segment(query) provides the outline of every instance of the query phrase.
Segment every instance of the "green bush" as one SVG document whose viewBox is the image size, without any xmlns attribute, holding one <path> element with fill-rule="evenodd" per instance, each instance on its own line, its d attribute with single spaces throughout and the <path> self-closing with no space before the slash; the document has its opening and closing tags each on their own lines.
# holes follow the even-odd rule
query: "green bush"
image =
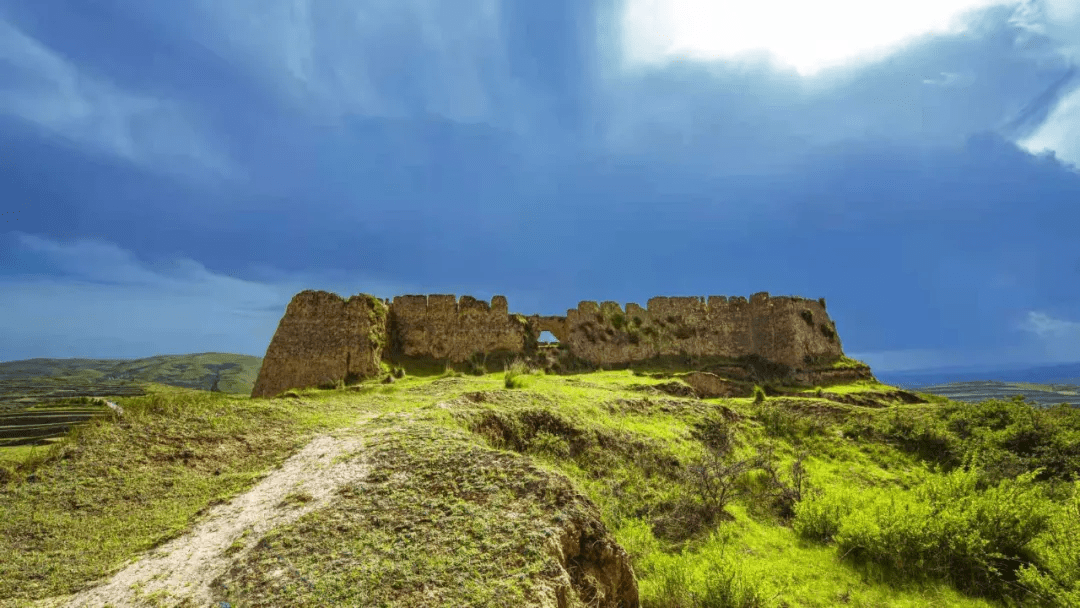
<svg viewBox="0 0 1080 608">
<path fill-rule="evenodd" d="M 523 388 L 526 384 L 526 379 L 529 374 L 529 370 L 524 362 L 519 359 L 513 362 L 506 370 L 504 374 L 504 384 L 507 389 Z"/>
<path fill-rule="evenodd" d="M 626 324 L 626 319 L 624 313 L 614 313 L 611 318 L 611 323 L 613 327 L 617 330 L 621 330 Z"/>
<path fill-rule="evenodd" d="M 764 402 L 766 398 L 765 392 L 763 388 L 759 386 L 755 386 L 753 394 L 754 399 L 754 403 L 759 404 Z"/>
<path fill-rule="evenodd" d="M 766 435 L 777 438 L 782 438 L 794 443 L 801 443 L 804 438 L 823 435 L 826 427 L 824 420 L 812 414 L 801 413 L 779 405 L 762 407 L 755 417 L 762 423 Z"/>
<path fill-rule="evenodd" d="M 865 500 L 865 494 L 851 489 L 845 488 L 827 493 L 818 492 L 811 494 L 794 507 L 795 515 L 792 526 L 796 534 L 804 538 L 821 542 L 828 542 L 834 539 L 842 521 Z"/>
<path fill-rule="evenodd" d="M 796 506 L 794 528 L 800 536 L 821 541 L 835 539 L 838 553 L 855 562 L 867 562 L 882 566 L 902 579 L 934 578 L 947 580 L 962 590 L 979 595 L 998 598 L 1013 597 L 1027 593 L 1013 584 L 1021 567 L 1037 561 L 1035 539 L 1050 528 L 1055 509 L 1034 483 L 1034 471 L 979 492 L 979 470 L 959 468 L 948 474 L 932 476 L 913 490 L 884 490 L 861 498 L 848 491 L 812 497 Z M 1026 575 L 1033 580 L 1039 579 L 1036 573 Z"/>
<path fill-rule="evenodd" d="M 1017 571 L 1018 581 L 1028 589 L 1031 595 L 1030 602 L 1048 606 L 1080 606 L 1080 482 L 1073 482 L 1071 497 L 1058 507 L 1058 511 L 1051 517 L 1047 530 L 1032 543 L 1041 562 L 1039 567 L 1024 565 Z"/>
<path fill-rule="evenodd" d="M 1021 400 L 988 400 L 978 403 L 950 403 L 937 409 L 935 417 L 897 408 L 877 423 L 876 432 L 896 445 L 927 460 L 951 469 L 973 457 L 979 458 L 975 463 L 982 469 L 985 482 L 993 484 L 1029 471 L 1040 470 L 1040 480 L 1069 480 L 1080 473 L 1080 409 L 1067 406 L 1043 408 L 1026 403 Z"/>
<path fill-rule="evenodd" d="M 894 407 L 890 415 L 880 422 L 876 430 L 880 435 L 904 450 L 915 454 L 925 460 L 951 468 L 963 463 L 964 449 L 940 420 L 914 414 L 899 407 Z"/>
<path fill-rule="evenodd" d="M 540 430 L 530 439 L 528 447 L 529 451 L 540 454 L 559 459 L 565 459 L 570 457 L 570 450 L 569 445 L 566 439 L 558 435 L 549 432 L 545 430 Z"/>
</svg>

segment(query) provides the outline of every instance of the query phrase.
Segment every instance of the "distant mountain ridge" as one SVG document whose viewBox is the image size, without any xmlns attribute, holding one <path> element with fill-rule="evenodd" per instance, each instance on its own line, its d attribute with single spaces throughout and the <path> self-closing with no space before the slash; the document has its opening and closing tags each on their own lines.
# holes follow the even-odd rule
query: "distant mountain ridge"
<svg viewBox="0 0 1080 608">
<path fill-rule="evenodd" d="M 198 353 L 178 355 L 163 355 L 138 359 L 63 359 L 41 358 L 4 362 L 0 362 L 0 382 L 25 381 L 53 384 L 68 383 L 83 385 L 98 383 L 135 382 L 151 382 L 199 390 L 213 390 L 227 393 L 250 394 L 262 362 L 262 357 L 225 353 Z"/>
</svg>

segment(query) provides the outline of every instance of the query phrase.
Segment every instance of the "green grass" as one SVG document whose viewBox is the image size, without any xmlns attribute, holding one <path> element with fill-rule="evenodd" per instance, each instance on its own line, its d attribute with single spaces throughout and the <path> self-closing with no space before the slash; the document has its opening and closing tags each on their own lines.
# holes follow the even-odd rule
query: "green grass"
<svg viewBox="0 0 1080 608">
<path fill-rule="evenodd" d="M 93 422 L 50 450 L 0 451 L 12 479 L 0 489 L 0 555 L 15 557 L 0 562 L 0 598 L 38 598 L 72 591 L 115 570 L 127 559 L 186 530 L 208 506 L 245 489 L 321 430 L 351 426 L 358 415 L 376 415 L 359 429 L 369 446 L 355 456 L 372 465 L 367 480 L 341 489 L 331 502 L 270 533 L 214 584 L 233 605 L 515 606 L 539 604 L 554 585 L 552 557 L 542 549 L 547 538 L 597 517 L 632 558 L 643 607 L 768 606 L 1005 606 L 1009 592 L 1033 605 L 1033 597 L 949 575 L 965 564 L 978 574 L 978 554 L 956 547 L 928 552 L 914 544 L 910 556 L 954 555 L 943 575 L 923 576 L 886 550 L 915 538 L 914 528 L 896 537 L 875 535 L 889 520 L 888 501 L 911 502 L 954 478 L 933 450 L 974 463 L 976 486 L 957 485 L 952 522 L 967 535 L 987 533 L 979 501 L 1012 467 L 1038 464 L 1051 473 L 1012 499 L 997 498 L 984 504 L 1018 505 L 992 516 L 1006 518 L 1025 512 L 1047 514 L 1052 525 L 1032 524 L 1036 536 L 1021 548 L 1032 574 L 1022 574 L 1024 588 L 1065 602 L 1076 589 L 1080 550 L 1063 539 L 1080 536 L 1080 505 L 1073 521 L 1066 480 L 1080 426 L 1068 411 L 1048 412 L 1027 427 L 1031 409 L 1022 403 L 975 406 L 948 403 L 863 407 L 807 396 L 700 400 L 643 392 L 639 386 L 665 382 L 619 370 L 561 377 L 516 370 L 480 376 L 405 377 L 390 385 L 366 383 L 340 390 L 299 390 L 293 398 L 259 400 L 156 387 L 151 396 L 117 399 L 127 412 L 122 420 Z M 699 432 L 709 421 L 726 420 L 735 438 L 729 459 L 754 460 L 766 449 L 777 477 L 774 483 L 760 467 L 737 477 L 737 497 L 720 512 L 709 511 L 688 469 L 708 453 Z M 810 482 L 792 516 L 783 514 L 777 492 L 795 483 L 791 468 L 800 452 Z M 817 502 L 846 493 L 863 498 L 844 502 L 846 511 L 816 519 L 836 534 L 803 535 Z M 894 388 L 869 382 L 825 388 L 827 393 L 876 395 Z M 1015 464 L 1010 453 L 1047 446 Z M 282 496 L 286 504 L 305 504 L 311 496 Z"/>
<path fill-rule="evenodd" d="M 869 367 L 864 363 L 846 356 L 843 356 L 832 364 L 832 368 L 837 369 L 855 369 Z"/>
</svg>

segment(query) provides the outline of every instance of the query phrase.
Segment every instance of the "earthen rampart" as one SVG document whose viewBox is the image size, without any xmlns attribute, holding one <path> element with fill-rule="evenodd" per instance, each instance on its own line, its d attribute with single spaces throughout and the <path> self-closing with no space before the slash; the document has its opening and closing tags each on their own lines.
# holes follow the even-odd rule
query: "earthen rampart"
<svg viewBox="0 0 1080 608">
<path fill-rule="evenodd" d="M 453 363 L 465 362 L 478 353 L 504 353 L 525 354 L 531 328 L 522 316 L 509 314 L 506 297 L 494 296 L 490 303 L 464 295 L 458 300 L 454 295 L 396 296 L 390 305 L 389 336 L 390 350 L 386 357 L 391 360 L 402 357 L 444 360 Z"/>
<path fill-rule="evenodd" d="M 373 296 L 359 295 L 347 299 L 324 291 L 304 291 L 293 297 L 269 345 L 251 396 L 271 396 L 291 388 L 317 386 L 378 375 L 381 370 L 380 362 L 387 335 L 387 305 Z"/>
<path fill-rule="evenodd" d="M 749 298 L 716 296 L 704 297 L 658 297 L 650 299 L 645 308 L 631 302 L 624 309 L 614 302 L 582 302 L 566 316 L 566 338 L 561 339 L 577 356 L 599 365 L 618 366 L 659 357 L 712 357 L 736 359 L 750 355 L 795 368 L 823 359 L 836 359 L 844 354 L 833 322 L 826 313 L 823 302 L 794 297 L 771 297 L 763 291 Z"/>
<path fill-rule="evenodd" d="M 535 355 L 540 331 L 550 331 L 559 341 L 559 352 L 591 367 L 617 368 L 663 360 L 674 361 L 689 369 L 718 369 L 718 365 L 742 365 L 748 361 L 765 362 L 793 378 L 805 377 L 805 370 L 816 369 L 844 356 L 840 341 L 823 301 L 794 297 L 772 297 L 763 292 L 749 297 L 654 297 L 644 307 L 631 303 L 582 301 L 564 316 L 525 316 L 510 313 L 505 296 L 494 296 L 490 303 L 467 296 L 441 295 L 399 295 L 389 302 L 365 295 L 345 299 L 326 292 L 304 291 L 293 298 L 268 349 L 252 396 L 271 396 L 289 388 L 304 387 L 375 376 L 381 373 L 380 361 L 400 366 L 422 361 L 428 364 L 454 366 L 494 356 L 496 361 Z"/>
</svg>

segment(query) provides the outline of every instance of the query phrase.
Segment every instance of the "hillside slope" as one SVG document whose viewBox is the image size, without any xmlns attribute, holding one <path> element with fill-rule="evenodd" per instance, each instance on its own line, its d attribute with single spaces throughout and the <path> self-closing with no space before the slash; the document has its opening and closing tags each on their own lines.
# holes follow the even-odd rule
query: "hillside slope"
<svg viewBox="0 0 1080 608">
<path fill-rule="evenodd" d="M 119 382 L 140 383 L 151 382 L 186 388 L 205 390 L 215 389 L 225 393 L 250 394 L 261 365 L 261 357 L 223 353 L 200 353 L 198 354 L 164 355 L 140 359 L 33 359 L 0 363 L 0 386 L 15 382 L 53 386 L 68 385 L 77 387 L 98 384 L 115 384 Z"/>
<path fill-rule="evenodd" d="M 269 399 L 172 389 L 118 399 L 125 416 L 92 423 L 47 452 L 15 460 L 0 450 L 0 554 L 13 557 L 0 562 L 0 605 L 70 605 L 70 593 L 85 598 L 111 588 L 151 606 L 201 606 L 206 598 L 234 606 L 586 606 L 663 608 L 733 606 L 1005 606 L 1007 601 L 1058 607 L 1080 600 L 1080 487 L 1067 481 L 1080 471 L 1080 412 L 1070 408 L 1035 408 L 1018 401 L 963 404 L 868 382 L 744 398 L 701 399 L 681 380 L 617 372 L 555 376 L 516 372 L 401 379 L 389 384 L 367 382 L 335 390 L 304 390 Z M 131 572 L 154 573 L 158 546 L 196 557 L 172 576 L 129 577 Z M 243 514 L 255 503 L 274 512 L 262 525 L 224 525 L 221 513 Z"/>
</svg>

